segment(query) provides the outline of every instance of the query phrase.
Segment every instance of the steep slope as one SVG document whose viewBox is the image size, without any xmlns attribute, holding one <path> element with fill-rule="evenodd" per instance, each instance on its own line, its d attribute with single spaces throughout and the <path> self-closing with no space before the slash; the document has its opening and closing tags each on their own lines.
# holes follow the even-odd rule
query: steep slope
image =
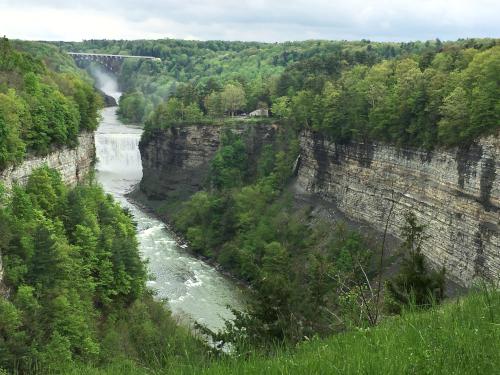
<svg viewBox="0 0 500 375">
<path fill-rule="evenodd" d="M 499 327 L 500 318 L 497 311 L 500 306 L 500 293 L 489 294 L 473 294 L 461 300 L 427 312 L 406 312 L 403 316 L 388 320 L 376 328 L 336 335 L 324 340 L 314 340 L 303 344 L 294 352 L 280 352 L 270 359 L 255 357 L 247 359 L 230 360 L 195 373 L 208 374 L 374 374 L 495 374 L 500 364 L 500 331 Z"/>
<path fill-rule="evenodd" d="M 180 126 L 162 130 L 158 129 L 141 139 L 140 148 L 143 167 L 143 176 L 140 187 L 142 191 L 151 199 L 162 200 L 160 199 L 186 197 L 202 189 L 208 175 L 211 161 L 219 147 L 224 128 L 220 126 L 202 125 Z M 271 125 L 259 125 L 251 126 L 239 125 L 231 129 L 236 134 L 242 134 L 246 142 L 248 155 L 258 155 L 260 149 L 265 145 L 273 142 L 275 135 L 275 128 Z"/>
<path fill-rule="evenodd" d="M 336 204 L 337 208 L 353 220 L 361 221 L 379 229 L 384 227 L 389 217 L 389 232 L 397 237 L 404 222 L 404 213 L 409 210 L 414 211 L 420 222 L 425 223 L 427 238 L 423 247 L 426 255 L 435 265 L 445 267 L 449 276 L 468 287 L 478 275 L 493 281 L 500 279 L 500 141 L 498 137 L 484 138 L 468 148 L 424 152 L 414 149 L 398 149 L 392 146 L 374 143 L 369 144 L 353 143 L 342 145 L 331 142 L 317 133 L 305 132 L 301 134 L 301 160 L 298 176 L 299 184 L 308 191 L 318 194 L 322 199 Z"/>
<path fill-rule="evenodd" d="M 389 217 L 388 233 L 397 237 L 404 222 L 404 214 L 409 210 L 415 211 L 420 222 L 427 224 L 427 237 L 424 247 L 426 256 L 437 266 L 446 268 L 449 277 L 460 284 L 470 286 L 476 277 L 480 276 L 493 281 L 500 278 L 499 208 L 500 204 L 500 144 L 498 137 L 483 138 L 471 147 L 425 152 L 410 148 L 400 149 L 389 145 L 352 143 L 345 145 L 336 144 L 316 133 L 303 132 L 300 138 L 301 148 L 300 165 L 298 169 L 298 182 L 301 187 L 328 202 L 333 202 L 339 210 L 352 220 L 365 223 L 381 231 Z M 160 131 L 142 141 L 141 148 L 144 171 L 141 189 L 149 198 L 158 199 L 173 198 L 181 194 L 188 194 L 200 190 L 208 172 L 208 166 L 219 145 L 220 128 L 214 127 L 193 126 Z M 257 140 L 265 142 L 272 127 L 256 127 Z"/>
<path fill-rule="evenodd" d="M 90 132 L 82 132 L 78 137 L 78 145 L 74 148 L 66 147 L 62 147 L 44 156 L 33 156 L 29 157 L 18 165 L 8 167 L 0 171 L 0 181 L 8 190 L 15 183 L 24 184 L 27 180 L 33 170 L 45 165 L 58 171 L 66 184 L 73 185 L 81 181 L 91 172 L 95 159 L 94 133 Z"/>
</svg>

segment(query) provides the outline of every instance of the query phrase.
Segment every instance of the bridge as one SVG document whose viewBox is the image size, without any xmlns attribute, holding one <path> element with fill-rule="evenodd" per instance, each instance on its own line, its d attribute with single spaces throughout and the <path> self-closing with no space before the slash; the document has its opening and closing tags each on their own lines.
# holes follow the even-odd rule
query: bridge
<svg viewBox="0 0 500 375">
<path fill-rule="evenodd" d="M 124 60 L 129 58 L 156 61 L 161 61 L 161 59 L 156 57 L 148 56 L 123 55 L 107 54 L 91 53 L 75 52 L 68 52 L 75 60 L 77 62 L 95 61 L 101 64 L 113 72 L 118 71 L 121 64 Z"/>
</svg>

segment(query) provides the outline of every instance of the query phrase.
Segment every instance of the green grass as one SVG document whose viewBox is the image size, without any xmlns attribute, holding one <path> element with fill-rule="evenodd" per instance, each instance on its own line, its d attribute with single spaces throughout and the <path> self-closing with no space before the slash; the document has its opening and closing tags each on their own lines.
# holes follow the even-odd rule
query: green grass
<svg viewBox="0 0 500 375">
<path fill-rule="evenodd" d="M 120 364 L 102 371 L 92 372 L 88 369 L 75 369 L 74 374 L 184 374 L 362 374 L 482 374 L 500 374 L 500 291 L 487 293 L 483 292 L 475 292 L 457 301 L 452 301 L 428 311 L 407 311 L 402 316 L 390 318 L 374 328 L 341 334 L 325 339 L 315 339 L 300 345 L 295 349 L 280 352 L 271 359 L 256 355 L 246 359 L 236 358 L 229 358 L 208 364 L 195 363 L 181 368 L 174 366 L 171 370 L 155 371 L 139 370 L 132 365 Z"/>
</svg>

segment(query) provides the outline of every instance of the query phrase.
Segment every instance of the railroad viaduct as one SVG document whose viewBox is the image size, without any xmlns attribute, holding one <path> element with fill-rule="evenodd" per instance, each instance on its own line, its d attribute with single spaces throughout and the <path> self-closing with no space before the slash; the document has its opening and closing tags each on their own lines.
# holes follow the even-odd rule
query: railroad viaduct
<svg viewBox="0 0 500 375">
<path fill-rule="evenodd" d="M 156 57 L 148 56 L 121 55 L 107 54 L 89 53 L 79 52 L 68 52 L 68 54 L 72 56 L 76 62 L 87 62 L 94 61 L 99 63 L 108 69 L 112 72 L 117 73 L 123 61 L 128 58 L 148 60 L 157 61 L 161 61 L 161 59 Z"/>
</svg>

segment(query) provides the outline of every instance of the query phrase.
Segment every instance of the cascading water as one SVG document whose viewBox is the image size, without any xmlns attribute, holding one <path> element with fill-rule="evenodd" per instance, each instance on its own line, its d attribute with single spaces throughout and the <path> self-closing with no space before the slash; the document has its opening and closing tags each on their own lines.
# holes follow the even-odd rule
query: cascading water
<svg viewBox="0 0 500 375">
<path fill-rule="evenodd" d="M 97 178 L 107 192 L 113 195 L 119 203 L 130 211 L 137 225 L 140 253 L 148 262 L 148 270 L 154 279 L 147 284 L 156 291 L 158 298 L 167 299 L 169 306 L 175 315 L 188 323 L 195 321 L 215 330 L 222 328 L 225 320 L 234 318 L 227 305 L 240 310 L 242 297 L 239 289 L 210 266 L 181 249 L 163 223 L 145 212 L 124 197 L 142 178 L 142 167 L 138 144 L 143 130 L 139 127 L 124 125 L 117 119 L 116 106 L 102 110 L 102 120 L 96 134 Z"/>
</svg>

